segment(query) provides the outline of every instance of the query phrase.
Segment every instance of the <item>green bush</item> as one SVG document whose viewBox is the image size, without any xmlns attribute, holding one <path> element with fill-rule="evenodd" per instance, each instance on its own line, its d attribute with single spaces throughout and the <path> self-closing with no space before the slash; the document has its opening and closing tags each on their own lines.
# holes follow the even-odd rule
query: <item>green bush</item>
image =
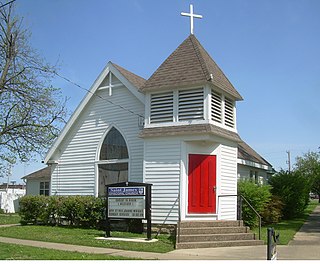
<svg viewBox="0 0 320 264">
<path fill-rule="evenodd" d="M 262 220 L 262 224 L 264 225 L 271 224 L 275 224 L 279 222 L 281 220 L 282 216 L 282 210 L 284 205 L 280 198 L 281 197 L 275 196 L 273 195 L 270 200 L 266 205 L 266 206 L 262 212 L 261 211 Z"/>
<path fill-rule="evenodd" d="M 104 220 L 105 203 L 104 199 L 91 196 L 42 196 L 24 196 L 19 200 L 20 208 L 21 223 L 39 223 L 47 225 L 50 224 L 59 225 L 63 223 L 74 226 L 94 227 L 98 226 L 100 221 Z"/>
<path fill-rule="evenodd" d="M 238 193 L 244 197 L 260 215 L 261 215 L 265 208 L 271 197 L 270 186 L 266 185 L 258 185 L 251 181 L 238 181 Z M 242 218 L 245 224 L 251 228 L 258 225 L 258 218 L 252 209 L 248 206 L 246 202 L 243 201 L 242 208 Z"/>
<path fill-rule="evenodd" d="M 19 199 L 20 208 L 19 213 L 21 217 L 21 223 L 25 224 L 26 223 L 34 223 L 43 222 L 45 219 L 47 214 L 46 209 L 48 201 L 47 197 L 43 196 L 25 196 Z"/>
<path fill-rule="evenodd" d="M 308 204 L 309 200 L 310 184 L 307 178 L 302 176 L 299 171 L 295 171 L 290 173 L 282 170 L 278 173 L 269 179 L 269 183 L 272 187 L 271 194 L 279 196 L 284 205 L 282 211 L 284 219 L 292 219 L 301 215 L 304 211 Z"/>
</svg>

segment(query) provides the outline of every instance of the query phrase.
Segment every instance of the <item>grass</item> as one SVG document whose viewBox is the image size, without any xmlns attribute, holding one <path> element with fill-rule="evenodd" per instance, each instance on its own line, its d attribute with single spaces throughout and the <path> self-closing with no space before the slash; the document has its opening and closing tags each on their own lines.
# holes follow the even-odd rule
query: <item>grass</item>
<svg viewBox="0 0 320 264">
<path fill-rule="evenodd" d="M 105 235 L 103 231 L 92 229 L 85 229 L 66 227 L 59 227 L 41 226 L 27 225 L 25 226 L 4 227 L 0 228 L 0 236 L 7 237 L 33 240 L 51 242 L 98 247 L 112 248 L 125 250 L 140 251 L 164 253 L 174 250 L 174 238 L 167 235 L 161 235 L 158 237 L 159 241 L 152 243 L 143 243 L 135 242 L 96 240 L 95 237 L 102 237 Z M 291 220 L 284 220 L 276 224 L 262 227 L 261 234 L 261 239 L 267 243 L 267 227 L 273 227 L 278 232 L 280 233 L 280 245 L 287 245 L 304 223 L 310 214 L 318 204 L 317 200 L 310 203 L 301 217 Z M 0 225 L 19 223 L 20 218 L 18 214 L 4 215 L 0 214 Z M 110 234 L 114 237 L 147 237 L 144 235 L 125 232 L 113 232 Z M 4 249 L 0 249 L 0 259 L 7 259 Z M 258 233 L 258 228 L 254 228 L 253 232 Z M 88 254 L 81 254 L 78 257 L 84 256 Z M 25 259 L 29 259 L 27 254 Z M 20 259 L 18 255 L 16 259 Z M 68 259 L 63 257 L 60 259 Z M 25 254 L 22 249 L 22 254 Z M 44 259 L 51 259 L 49 258 L 41 258 Z M 44 257 L 40 255 L 39 258 Z"/>
<path fill-rule="evenodd" d="M 164 253 L 174 250 L 174 243 L 173 238 L 167 235 L 160 235 L 157 242 L 150 243 L 130 242 L 122 241 L 100 240 L 94 239 L 97 237 L 104 237 L 105 232 L 93 229 L 85 229 L 65 227 L 36 226 L 32 225 L 27 225 L 25 226 L 4 227 L 0 228 L 0 236 L 7 237 L 41 241 L 61 243 L 97 247 L 112 248 L 125 250 L 140 251 Z M 115 237 L 146 237 L 146 235 L 123 232 L 112 232 L 111 235 Z"/>
<path fill-rule="evenodd" d="M 13 224 L 19 224 L 20 220 L 20 216 L 17 214 L 0 214 L 0 225 Z"/>
<path fill-rule="evenodd" d="M 0 260 L 127 260 L 131 258 L 127 258 L 118 256 L 113 256 L 102 254 L 92 254 L 76 252 L 71 252 L 59 250 L 47 249 L 43 248 L 39 248 L 28 246 L 16 245 L 12 244 L 0 243 Z"/>
<path fill-rule="evenodd" d="M 311 201 L 301 217 L 295 219 L 289 220 L 284 220 L 278 223 L 273 225 L 263 226 L 261 230 L 261 239 L 264 240 L 265 244 L 267 244 L 267 229 L 268 227 L 272 227 L 275 229 L 276 233 L 280 233 L 280 245 L 287 245 L 293 238 L 296 233 L 301 227 L 304 223 L 308 217 L 313 211 L 319 203 L 316 201 Z M 254 228 L 253 230 L 257 235 L 258 233 L 258 228 Z"/>
</svg>

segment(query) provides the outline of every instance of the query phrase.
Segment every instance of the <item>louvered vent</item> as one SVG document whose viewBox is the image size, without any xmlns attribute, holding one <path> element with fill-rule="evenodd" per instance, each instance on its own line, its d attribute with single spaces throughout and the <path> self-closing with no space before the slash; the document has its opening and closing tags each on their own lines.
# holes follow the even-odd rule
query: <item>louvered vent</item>
<svg viewBox="0 0 320 264">
<path fill-rule="evenodd" d="M 183 91 L 179 91 L 179 96 L 178 117 L 179 121 L 192 120 L 203 120 L 204 97 L 203 88 L 199 88 L 201 89 L 187 90 Z"/>
<path fill-rule="evenodd" d="M 233 128 L 234 126 L 234 106 L 233 101 L 227 98 L 225 98 L 225 125 Z"/>
<path fill-rule="evenodd" d="M 165 93 L 157 94 L 152 94 L 151 97 L 150 118 L 150 123 L 154 123 L 171 122 L 173 121 L 173 92 L 169 92 Z"/>
<path fill-rule="evenodd" d="M 212 109 L 211 114 L 211 118 L 213 121 L 221 123 L 222 121 L 222 95 L 212 90 L 211 93 L 211 107 Z"/>
</svg>

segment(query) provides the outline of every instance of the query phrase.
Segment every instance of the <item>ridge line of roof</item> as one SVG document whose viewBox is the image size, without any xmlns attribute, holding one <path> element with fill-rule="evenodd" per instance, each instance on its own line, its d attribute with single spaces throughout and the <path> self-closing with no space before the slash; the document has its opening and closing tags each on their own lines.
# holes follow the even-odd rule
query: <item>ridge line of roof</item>
<svg viewBox="0 0 320 264">
<path fill-rule="evenodd" d="M 190 35 L 189 37 L 195 51 L 197 57 L 200 63 L 202 69 L 205 76 L 206 80 L 209 80 L 210 78 L 210 73 L 208 68 L 204 60 L 203 56 L 201 56 L 199 48 L 199 44 L 201 43 L 197 43 L 197 39 L 194 35 Z"/>
</svg>

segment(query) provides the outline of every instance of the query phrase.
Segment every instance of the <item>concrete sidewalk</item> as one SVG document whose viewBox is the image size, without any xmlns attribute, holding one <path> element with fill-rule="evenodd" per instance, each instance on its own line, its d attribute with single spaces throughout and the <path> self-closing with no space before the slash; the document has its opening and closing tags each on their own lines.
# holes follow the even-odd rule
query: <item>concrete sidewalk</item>
<svg viewBox="0 0 320 264">
<path fill-rule="evenodd" d="M 166 253 L 139 252 L 135 251 L 127 251 L 115 249 L 90 247 L 56 243 L 26 240 L 0 237 L 0 242 L 46 248 L 61 250 L 100 254 L 106 254 L 116 256 L 121 256 L 146 259 L 171 260 L 240 260 L 266 260 L 267 249 L 267 245 L 257 246 L 234 247 L 224 248 L 212 248 L 190 249 L 184 249 L 176 250 Z M 277 248 L 279 260 L 320 260 L 320 206 L 317 206 L 315 210 L 310 216 L 306 222 L 295 236 L 293 240 L 286 246 L 278 246 Z"/>
</svg>

